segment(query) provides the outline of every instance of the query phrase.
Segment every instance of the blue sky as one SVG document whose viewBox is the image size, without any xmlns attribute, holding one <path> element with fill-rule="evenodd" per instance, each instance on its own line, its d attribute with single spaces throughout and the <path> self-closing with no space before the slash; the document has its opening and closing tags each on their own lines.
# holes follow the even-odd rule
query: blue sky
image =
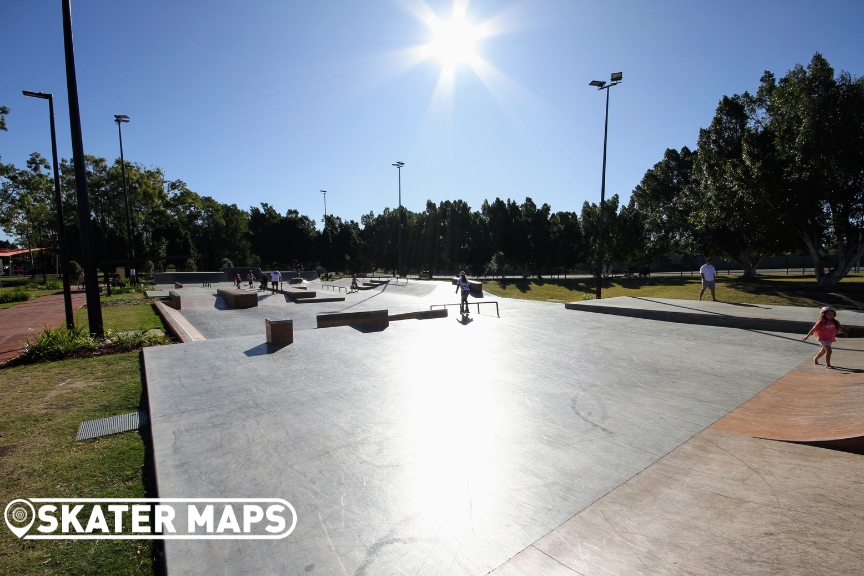
<svg viewBox="0 0 864 576">
<path fill-rule="evenodd" d="M 120 155 L 114 113 L 132 118 L 122 129 L 126 160 L 164 169 L 168 179 L 183 179 L 194 192 L 245 208 L 267 202 L 281 213 L 293 208 L 320 221 L 324 209 L 321 189 L 327 190 L 327 213 L 353 220 L 398 204 L 396 161 L 402 161 L 402 202 L 409 210 L 423 211 L 426 200 L 462 199 L 478 210 L 484 199 L 527 197 L 558 210 L 579 211 L 584 201 L 599 201 L 605 95 L 587 84 L 623 71 L 625 81 L 611 90 L 606 197 L 618 193 L 624 200 L 667 148 L 694 147 L 700 127 L 708 126 L 721 96 L 755 90 L 765 69 L 781 76 L 819 50 L 836 69 L 864 75 L 864 1 L 537 0 L 456 2 L 476 42 L 467 61 L 456 64 L 422 48 L 436 39 L 434 21 L 448 22 L 454 14 L 453 1 L 391 0 L 181 0 L 75 0 L 72 7 L 77 74 L 85 152 L 113 160 Z M 0 103 L 12 109 L 0 139 L 2 161 L 22 166 L 33 150 L 51 158 L 46 103 L 20 95 L 22 90 L 54 92 L 60 157 L 71 157 L 60 1 L 54 0 L 6 0 L 0 8 Z"/>
</svg>

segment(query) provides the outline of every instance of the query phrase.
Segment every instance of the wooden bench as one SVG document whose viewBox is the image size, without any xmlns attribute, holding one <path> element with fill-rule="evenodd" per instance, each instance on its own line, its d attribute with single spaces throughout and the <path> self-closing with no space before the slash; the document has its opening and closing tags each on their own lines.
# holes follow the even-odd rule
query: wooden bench
<svg viewBox="0 0 864 576">
<path fill-rule="evenodd" d="M 370 311 L 345 313 L 326 314 L 317 316 L 317 328 L 323 328 L 341 326 L 364 326 L 376 329 L 381 329 L 389 327 L 389 318 L 387 310 Z"/>
<path fill-rule="evenodd" d="M 247 292 L 237 288 L 221 289 L 217 289 L 217 295 L 223 298 L 223 299 L 229 307 L 239 309 L 249 308 L 258 306 L 258 297 L 256 292 Z"/>
</svg>

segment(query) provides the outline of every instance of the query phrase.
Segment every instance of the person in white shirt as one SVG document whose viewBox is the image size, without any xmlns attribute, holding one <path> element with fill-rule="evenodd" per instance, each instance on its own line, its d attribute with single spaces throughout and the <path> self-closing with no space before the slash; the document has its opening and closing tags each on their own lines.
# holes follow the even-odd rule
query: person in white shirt
<svg viewBox="0 0 864 576">
<path fill-rule="evenodd" d="M 699 296 L 700 302 L 706 289 L 709 289 L 712 297 L 712 301 L 717 301 L 715 295 L 715 286 L 716 270 L 713 265 L 711 258 L 707 258 L 705 264 L 700 269 L 700 273 L 702 280 L 702 287 Z"/>
<path fill-rule="evenodd" d="M 271 293 L 274 294 L 276 293 L 278 288 L 278 284 L 281 280 L 282 277 L 280 272 L 277 270 L 273 270 L 271 273 L 271 287 L 272 285 Z"/>
</svg>

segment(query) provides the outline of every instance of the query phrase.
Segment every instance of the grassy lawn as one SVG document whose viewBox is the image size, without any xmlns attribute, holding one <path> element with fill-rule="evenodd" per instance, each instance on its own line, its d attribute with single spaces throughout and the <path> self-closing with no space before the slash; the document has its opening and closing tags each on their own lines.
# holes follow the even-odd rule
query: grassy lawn
<svg viewBox="0 0 864 576">
<path fill-rule="evenodd" d="M 106 330 L 112 328 L 116 330 L 159 329 L 168 332 L 161 319 L 148 300 L 139 295 L 126 294 L 121 296 L 134 296 L 138 298 L 126 301 L 131 305 L 103 305 L 102 310 L 103 325 Z M 73 313 L 76 326 L 88 326 L 87 308 L 80 308 Z"/>
<path fill-rule="evenodd" d="M 830 304 L 844 308 L 864 309 L 864 274 L 853 274 L 843 280 L 836 291 L 829 293 L 816 291 L 813 277 L 796 275 L 759 276 L 756 280 L 742 280 L 739 276 L 718 275 L 716 293 L 718 299 L 726 302 L 817 307 Z M 484 289 L 497 296 L 544 301 L 552 300 L 577 301 L 595 295 L 596 282 L 593 278 L 512 280 L 485 282 Z M 700 276 L 654 276 L 646 280 L 630 279 L 605 279 L 602 284 L 602 297 L 607 298 L 624 296 L 697 300 L 701 286 Z"/>
<path fill-rule="evenodd" d="M 141 403 L 142 385 L 137 351 L 123 354 L 0 369 L 0 502 L 4 504 L 17 497 L 154 497 L 145 489 L 145 447 L 141 434 L 133 432 L 79 442 L 75 438 L 80 422 L 136 411 Z M 152 543 L 143 540 L 63 541 L 21 541 L 4 527 L 0 532 L 0 574 L 152 574 Z"/>
</svg>

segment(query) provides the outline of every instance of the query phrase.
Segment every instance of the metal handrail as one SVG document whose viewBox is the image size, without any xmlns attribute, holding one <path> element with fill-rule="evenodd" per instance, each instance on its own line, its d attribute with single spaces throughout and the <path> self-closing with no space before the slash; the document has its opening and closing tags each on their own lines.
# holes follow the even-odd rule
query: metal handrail
<svg viewBox="0 0 864 576">
<path fill-rule="evenodd" d="M 500 314 L 498 304 L 498 302 L 493 300 L 494 301 L 478 302 L 469 302 L 468 305 L 477 305 L 477 309 L 478 315 L 480 312 L 480 308 L 479 308 L 481 304 L 494 304 L 496 308 L 496 314 L 500 319 Z M 436 304 L 430 305 L 430 310 L 436 307 L 459 306 L 461 306 L 461 303 L 456 303 L 452 304 Z"/>
<path fill-rule="evenodd" d="M 348 291 L 348 289 L 344 286 L 332 284 L 323 284 L 322 282 L 321 287 L 324 288 L 329 288 L 333 290 L 334 290 L 338 289 L 341 293 L 342 290 Z"/>
</svg>

